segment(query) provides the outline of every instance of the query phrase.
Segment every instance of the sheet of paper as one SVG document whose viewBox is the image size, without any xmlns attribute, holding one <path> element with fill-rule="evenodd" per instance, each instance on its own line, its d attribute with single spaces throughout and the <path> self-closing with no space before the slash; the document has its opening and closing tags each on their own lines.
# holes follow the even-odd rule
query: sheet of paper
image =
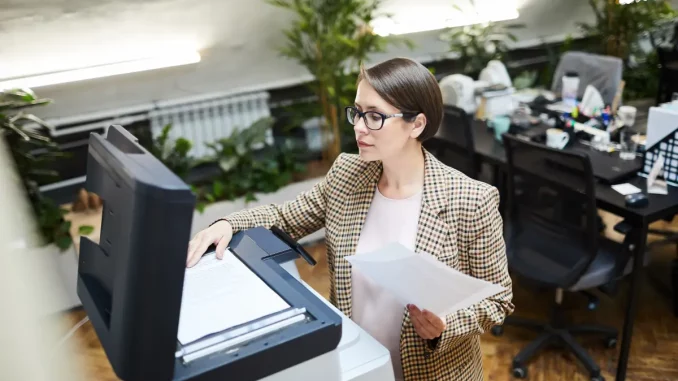
<svg viewBox="0 0 678 381">
<path fill-rule="evenodd" d="M 552 111 L 560 112 L 565 113 L 572 112 L 573 107 L 569 106 L 562 102 L 555 102 L 557 103 L 547 104 L 546 108 Z"/>
<path fill-rule="evenodd" d="M 178 334 L 179 343 L 186 344 L 192 342 L 204 336 L 242 324 L 285 309 L 291 306 L 269 287 L 255 274 L 250 270 L 231 252 L 227 249 L 222 260 L 217 259 L 214 253 L 206 255 L 194 267 L 186 269 Z"/>
<path fill-rule="evenodd" d="M 430 254 L 424 253 L 415 253 L 398 243 L 392 243 L 377 251 L 345 257 L 358 272 L 371 279 L 377 284 L 394 295 L 403 305 L 414 304 L 421 308 L 426 309 L 441 317 L 473 305 L 504 290 L 501 286 L 466 275 L 446 265 Z"/>
<path fill-rule="evenodd" d="M 623 183 L 625 184 L 621 184 L 613 185 L 612 188 L 613 189 L 621 194 L 625 196 L 627 195 L 639 193 L 643 190 L 633 185 L 628 183 Z"/>
</svg>

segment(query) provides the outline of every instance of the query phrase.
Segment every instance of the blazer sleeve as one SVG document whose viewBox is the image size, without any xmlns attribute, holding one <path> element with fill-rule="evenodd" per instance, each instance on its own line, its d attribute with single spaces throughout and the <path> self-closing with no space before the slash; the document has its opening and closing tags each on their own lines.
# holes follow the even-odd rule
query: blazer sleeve
<svg viewBox="0 0 678 381">
<path fill-rule="evenodd" d="M 470 336 L 482 334 L 493 326 L 502 324 L 506 316 L 512 313 L 515 308 L 512 302 L 512 282 L 508 270 L 506 254 L 506 248 L 503 236 L 503 225 L 502 218 L 499 212 L 499 194 L 496 188 L 492 187 L 487 189 L 480 199 L 476 209 L 474 222 L 478 228 L 472 232 L 468 246 L 468 255 L 470 266 L 470 275 L 504 287 L 505 290 L 470 307 L 446 316 L 446 328 L 437 340 L 428 342 L 427 349 L 431 351 L 443 351 L 453 348 L 461 341 L 466 339 Z"/>
<path fill-rule="evenodd" d="M 295 199 L 279 204 L 268 204 L 234 213 L 222 218 L 231 224 L 234 233 L 243 230 L 259 226 L 269 228 L 275 225 L 289 234 L 293 239 L 297 240 L 316 231 L 325 226 L 326 209 L 328 204 L 328 198 L 337 170 L 341 163 L 344 154 L 341 154 L 334 163 L 326 176 L 309 190 L 298 195 Z"/>
</svg>

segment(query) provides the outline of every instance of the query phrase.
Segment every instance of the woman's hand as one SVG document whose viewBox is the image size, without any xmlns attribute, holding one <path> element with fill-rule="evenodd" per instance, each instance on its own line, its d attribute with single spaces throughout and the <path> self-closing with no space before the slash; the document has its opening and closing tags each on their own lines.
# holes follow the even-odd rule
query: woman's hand
<svg viewBox="0 0 678 381">
<path fill-rule="evenodd" d="M 422 339 L 431 340 L 441 336 L 446 327 L 446 323 L 436 315 L 427 310 L 420 310 L 417 306 L 410 304 L 407 305 L 410 315 L 410 319 L 416 331 Z"/>
<path fill-rule="evenodd" d="M 189 243 L 187 258 L 187 267 L 191 267 L 198 263 L 203 254 L 204 254 L 210 245 L 215 244 L 216 246 L 216 255 L 218 259 L 222 259 L 226 248 L 230 241 L 233 233 L 231 225 L 226 220 L 222 220 L 197 233 L 193 239 Z"/>
</svg>

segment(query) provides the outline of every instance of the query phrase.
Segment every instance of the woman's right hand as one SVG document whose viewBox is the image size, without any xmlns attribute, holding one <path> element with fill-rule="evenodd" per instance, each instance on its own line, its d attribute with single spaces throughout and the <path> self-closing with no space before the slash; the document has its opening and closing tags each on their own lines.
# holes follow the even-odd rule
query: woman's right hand
<svg viewBox="0 0 678 381">
<path fill-rule="evenodd" d="M 210 245 L 215 244 L 216 246 L 216 255 L 218 259 L 222 259 L 226 248 L 232 238 L 233 232 L 230 223 L 224 220 L 221 220 L 196 234 L 194 238 L 189 243 L 187 258 L 187 267 L 191 267 L 198 263 L 203 254 L 205 253 Z"/>
</svg>

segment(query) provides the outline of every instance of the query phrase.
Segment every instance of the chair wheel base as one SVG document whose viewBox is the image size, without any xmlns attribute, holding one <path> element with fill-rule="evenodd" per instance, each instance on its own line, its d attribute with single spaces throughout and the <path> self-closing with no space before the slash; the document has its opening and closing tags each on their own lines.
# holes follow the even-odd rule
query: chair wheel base
<svg viewBox="0 0 678 381">
<path fill-rule="evenodd" d="M 527 377 L 527 369 L 524 367 L 520 366 L 518 367 L 514 367 L 512 371 L 513 377 L 522 379 Z"/>
</svg>

